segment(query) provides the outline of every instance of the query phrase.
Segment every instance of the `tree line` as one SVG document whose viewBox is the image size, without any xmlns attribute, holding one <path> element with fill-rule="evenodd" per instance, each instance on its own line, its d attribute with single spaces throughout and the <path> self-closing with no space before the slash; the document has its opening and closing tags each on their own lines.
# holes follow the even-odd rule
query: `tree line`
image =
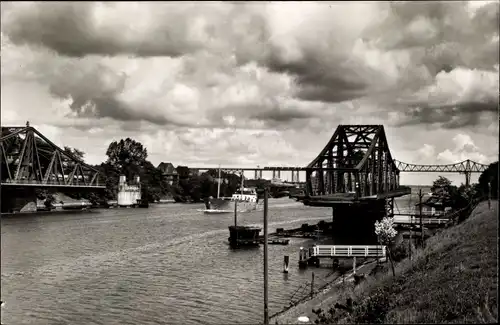
<svg viewBox="0 0 500 325">
<path fill-rule="evenodd" d="M 142 198 L 150 202 L 155 202 L 161 199 L 171 198 L 178 202 L 201 202 L 204 198 L 217 196 L 217 170 L 210 170 L 200 175 L 191 174 L 188 166 L 177 166 L 178 181 L 170 184 L 161 170 L 153 165 L 148 159 L 147 149 L 141 143 L 130 138 L 111 142 L 106 152 L 107 160 L 98 165 L 91 166 L 99 171 L 100 181 L 106 185 L 104 196 L 98 197 L 94 194 L 89 194 L 88 199 L 101 203 L 105 200 L 113 200 L 117 198 L 119 178 L 121 174 L 125 176 L 130 183 L 136 176 L 140 176 L 141 192 Z M 221 172 L 220 196 L 231 196 L 241 184 L 241 176 L 224 172 Z M 83 161 L 84 153 L 71 148 L 64 148 Z"/>
</svg>

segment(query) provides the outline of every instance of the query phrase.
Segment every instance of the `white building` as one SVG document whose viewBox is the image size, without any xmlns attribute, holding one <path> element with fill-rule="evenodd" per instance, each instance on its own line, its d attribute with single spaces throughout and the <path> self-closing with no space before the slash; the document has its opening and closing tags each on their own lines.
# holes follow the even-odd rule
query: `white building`
<svg viewBox="0 0 500 325">
<path fill-rule="evenodd" d="M 118 193 L 117 202 L 118 206 L 126 207 L 129 206 L 133 206 L 137 204 L 141 199 L 141 193 L 140 176 L 136 176 L 134 184 L 129 185 L 126 180 L 126 176 L 121 175 L 119 179 Z"/>
</svg>

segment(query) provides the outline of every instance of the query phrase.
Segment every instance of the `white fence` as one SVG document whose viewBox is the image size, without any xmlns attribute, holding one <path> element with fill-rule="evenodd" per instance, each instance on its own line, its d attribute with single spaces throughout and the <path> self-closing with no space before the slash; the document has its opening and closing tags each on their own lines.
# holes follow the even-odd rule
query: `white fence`
<svg viewBox="0 0 500 325">
<path fill-rule="evenodd" d="M 357 246 L 333 245 L 318 245 L 311 248 L 311 256 L 324 257 L 329 257 L 327 256 L 336 257 L 386 257 L 386 246 L 378 245 L 369 245 L 365 246 L 361 245 Z"/>
<path fill-rule="evenodd" d="M 394 216 L 394 222 L 397 224 L 412 224 L 419 225 L 420 223 L 420 218 L 418 217 L 402 216 Z M 449 218 L 428 218 L 424 217 L 426 218 L 422 218 L 422 224 L 445 224 L 449 222 Z"/>
</svg>

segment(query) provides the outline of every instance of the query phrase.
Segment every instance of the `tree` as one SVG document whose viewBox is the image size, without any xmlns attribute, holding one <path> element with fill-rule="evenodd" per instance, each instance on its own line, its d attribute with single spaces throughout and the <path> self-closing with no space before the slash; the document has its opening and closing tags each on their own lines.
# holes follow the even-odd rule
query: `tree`
<svg viewBox="0 0 500 325">
<path fill-rule="evenodd" d="M 189 177 L 190 176 L 190 172 L 188 167 L 186 166 L 179 166 L 176 168 L 179 179 L 185 179 Z"/>
<path fill-rule="evenodd" d="M 139 175 L 140 170 L 143 166 L 148 156 L 147 151 L 140 142 L 138 142 L 130 138 L 123 140 L 122 138 L 119 142 L 113 141 L 109 146 L 106 152 L 108 158 L 107 162 L 123 175 L 127 176 L 127 179 L 130 179 L 136 175 Z"/>
<path fill-rule="evenodd" d="M 64 152 L 69 154 L 81 161 L 85 161 L 84 160 L 85 153 L 82 151 L 78 149 L 69 147 L 70 146 L 64 146 Z"/>
<path fill-rule="evenodd" d="M 390 247 L 394 239 L 398 232 L 394 229 L 394 218 L 390 217 L 384 217 L 381 222 L 377 221 L 375 223 L 375 233 L 379 241 L 382 245 L 386 245 L 389 255 L 393 276 L 395 276 L 395 271 L 393 262 L 392 253 Z"/>
<path fill-rule="evenodd" d="M 448 178 L 441 176 L 439 176 L 439 178 L 433 182 L 433 186 L 431 187 L 431 191 L 434 195 L 443 197 L 444 196 L 448 196 L 451 194 L 452 188 L 451 182 Z"/>
<path fill-rule="evenodd" d="M 487 169 L 479 175 L 478 183 L 475 188 L 477 192 L 477 196 L 484 198 L 488 197 L 489 193 L 489 186 L 491 186 L 491 198 L 498 198 L 498 170 L 499 166 L 498 161 L 489 165 Z"/>
</svg>

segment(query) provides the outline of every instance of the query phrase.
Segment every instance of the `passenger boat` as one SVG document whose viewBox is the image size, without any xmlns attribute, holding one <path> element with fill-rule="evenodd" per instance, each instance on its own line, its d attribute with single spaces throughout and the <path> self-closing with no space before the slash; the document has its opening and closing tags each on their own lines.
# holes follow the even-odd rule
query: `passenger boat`
<svg viewBox="0 0 500 325">
<path fill-rule="evenodd" d="M 229 198 L 224 197 L 215 199 L 209 199 L 210 208 L 214 208 L 218 210 L 233 212 L 235 211 L 235 205 L 237 205 L 237 212 L 246 212 L 255 211 L 257 208 L 258 200 L 258 196 L 255 189 L 249 188 L 240 188 Z"/>
<path fill-rule="evenodd" d="M 253 211 L 257 209 L 258 201 L 258 196 L 256 190 L 252 188 L 245 188 L 243 185 L 243 174 L 242 179 L 241 187 L 235 191 L 230 198 L 226 197 L 220 197 L 220 189 L 221 171 L 219 167 L 218 189 L 217 194 L 217 198 L 209 198 L 206 203 L 206 210 L 200 210 L 207 214 L 221 214 L 239 212 L 248 212 Z"/>
</svg>

